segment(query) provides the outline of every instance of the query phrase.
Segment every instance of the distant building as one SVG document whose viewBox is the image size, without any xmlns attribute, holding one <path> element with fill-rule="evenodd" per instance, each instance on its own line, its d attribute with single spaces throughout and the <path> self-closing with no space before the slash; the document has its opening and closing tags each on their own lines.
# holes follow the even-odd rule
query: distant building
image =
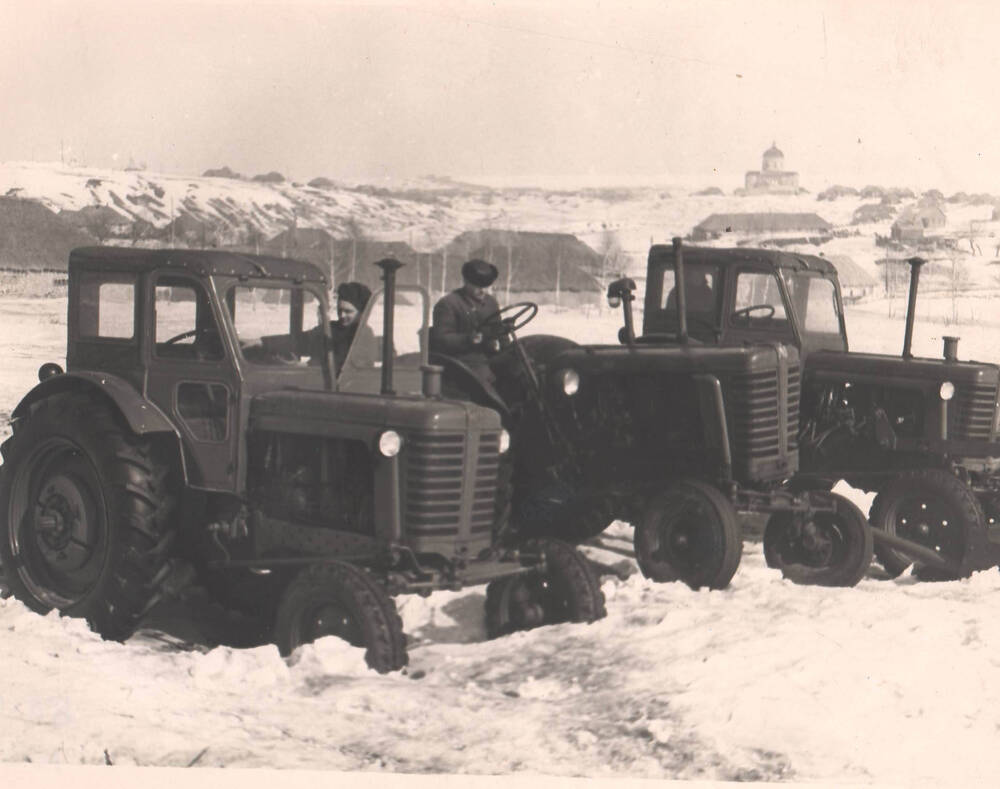
<svg viewBox="0 0 1000 789">
<path fill-rule="evenodd" d="M 726 214 L 712 214 L 696 226 L 689 236 L 694 242 L 717 239 L 727 235 L 742 236 L 754 236 L 798 233 L 806 237 L 825 236 L 831 233 L 833 225 L 814 213 L 730 213 Z"/>
<path fill-rule="evenodd" d="M 879 284 L 877 279 L 847 255 L 835 254 L 825 256 L 833 265 L 837 272 L 843 299 L 848 302 L 854 302 L 873 296 Z"/>
<path fill-rule="evenodd" d="M 910 206 L 901 211 L 891 228 L 891 239 L 898 241 L 905 242 L 923 239 L 927 230 L 936 230 L 944 227 L 946 223 L 946 214 L 939 205 L 923 201 L 920 205 Z"/>
<path fill-rule="evenodd" d="M 784 153 L 774 144 L 763 153 L 761 171 L 748 171 L 745 176 L 745 194 L 786 193 L 795 194 L 799 188 L 799 181 L 798 172 L 784 170 Z"/>
</svg>

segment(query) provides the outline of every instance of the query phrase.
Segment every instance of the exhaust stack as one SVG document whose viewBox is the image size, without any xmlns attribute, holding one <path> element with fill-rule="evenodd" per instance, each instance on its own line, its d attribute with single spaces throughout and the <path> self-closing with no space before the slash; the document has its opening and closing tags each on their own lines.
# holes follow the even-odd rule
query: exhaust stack
<svg viewBox="0 0 1000 789">
<path fill-rule="evenodd" d="M 921 266 L 925 264 L 925 260 L 919 257 L 911 257 L 906 261 L 911 267 L 911 271 L 908 303 L 905 324 L 902 358 L 907 359 L 912 359 L 911 347 L 920 270 Z"/>
<path fill-rule="evenodd" d="M 395 394 L 393 387 L 393 343 L 396 272 L 405 264 L 393 258 L 386 258 L 376 262 L 375 265 L 382 269 L 384 286 L 382 361 L 381 394 L 386 395 Z"/>
<path fill-rule="evenodd" d="M 675 288 L 677 296 L 678 320 L 678 341 L 684 345 L 688 340 L 688 333 L 686 307 L 686 283 L 682 247 L 682 238 L 674 237 L 672 241 L 675 257 Z"/>
</svg>

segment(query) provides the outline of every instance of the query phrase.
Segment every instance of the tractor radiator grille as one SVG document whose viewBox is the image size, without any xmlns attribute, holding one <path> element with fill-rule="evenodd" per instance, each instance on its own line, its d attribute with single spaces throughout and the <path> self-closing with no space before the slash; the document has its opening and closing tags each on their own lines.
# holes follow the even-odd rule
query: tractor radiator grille
<svg viewBox="0 0 1000 789">
<path fill-rule="evenodd" d="M 799 407 L 801 391 L 799 367 L 790 365 L 788 369 L 788 384 L 787 389 L 788 395 L 787 440 L 789 450 L 797 448 L 797 438 L 799 430 Z"/>
<path fill-rule="evenodd" d="M 499 436 L 488 434 L 480 436 L 478 457 L 467 457 L 465 436 L 430 433 L 407 435 L 405 522 L 412 536 L 435 537 L 460 534 L 464 499 L 469 496 L 469 534 L 486 534 L 492 529 L 499 458 Z"/>
<path fill-rule="evenodd" d="M 959 385 L 954 399 L 955 419 L 954 438 L 958 440 L 990 440 L 995 418 L 996 406 L 996 386 L 989 384 L 974 385 Z"/>
<path fill-rule="evenodd" d="M 731 440 L 734 458 L 757 459 L 780 456 L 781 452 L 779 437 L 780 423 L 778 404 L 779 392 L 776 370 L 734 376 L 731 386 L 730 400 L 732 409 Z"/>
<path fill-rule="evenodd" d="M 470 533 L 475 534 L 489 533 L 493 527 L 495 515 L 495 500 L 498 481 L 499 461 L 499 435 L 485 434 L 480 436 L 479 450 L 475 473 L 473 500 L 470 521 Z"/>
</svg>

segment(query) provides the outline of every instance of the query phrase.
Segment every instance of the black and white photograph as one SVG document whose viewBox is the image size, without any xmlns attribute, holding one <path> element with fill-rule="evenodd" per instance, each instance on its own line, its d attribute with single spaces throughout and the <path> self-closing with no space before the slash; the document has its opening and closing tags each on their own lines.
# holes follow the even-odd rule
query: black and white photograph
<svg viewBox="0 0 1000 789">
<path fill-rule="evenodd" d="M 989 786 L 1000 769 L 1000 621 L 1000 254 L 1000 8 L 978 0 L 661 0 L 186 0 L 3 0 L 0 12 L 0 781 L 12 786 L 110 781 L 445 786 L 715 785 L 732 782 L 880 786 Z"/>
</svg>

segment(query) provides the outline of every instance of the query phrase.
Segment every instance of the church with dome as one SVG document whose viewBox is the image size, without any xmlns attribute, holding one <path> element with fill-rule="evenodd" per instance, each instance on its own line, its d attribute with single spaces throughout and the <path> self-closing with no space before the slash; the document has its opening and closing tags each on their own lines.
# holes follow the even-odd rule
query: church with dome
<svg viewBox="0 0 1000 789">
<path fill-rule="evenodd" d="M 745 194 L 796 194 L 799 188 L 799 178 L 797 172 L 784 170 L 784 153 L 772 142 L 772 146 L 763 153 L 761 171 L 747 171 L 745 178 Z"/>
</svg>

